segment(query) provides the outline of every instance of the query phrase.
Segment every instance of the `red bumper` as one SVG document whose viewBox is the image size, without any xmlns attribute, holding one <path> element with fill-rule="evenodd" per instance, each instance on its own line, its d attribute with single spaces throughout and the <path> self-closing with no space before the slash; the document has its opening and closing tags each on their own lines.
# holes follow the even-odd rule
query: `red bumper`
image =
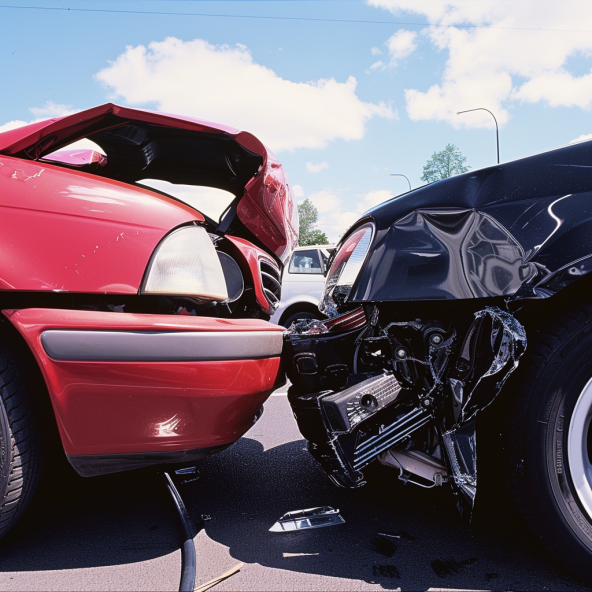
<svg viewBox="0 0 592 592">
<path fill-rule="evenodd" d="M 175 452 L 193 451 L 196 458 L 199 452 L 224 447 L 239 439 L 254 422 L 256 414 L 273 389 L 279 372 L 283 328 L 258 320 L 240 320 L 46 309 L 2 311 L 23 336 L 34 354 L 43 373 L 55 412 L 65 452 L 69 456 L 133 458 L 136 453 L 145 457 L 176 459 Z"/>
</svg>

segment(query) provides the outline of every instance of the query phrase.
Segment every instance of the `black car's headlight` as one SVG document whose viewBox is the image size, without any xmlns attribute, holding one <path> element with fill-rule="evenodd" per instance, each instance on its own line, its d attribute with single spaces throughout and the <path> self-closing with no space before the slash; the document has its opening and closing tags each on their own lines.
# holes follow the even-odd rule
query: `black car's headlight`
<svg viewBox="0 0 592 592">
<path fill-rule="evenodd" d="M 366 223 L 352 233 L 340 247 L 335 255 L 326 279 L 324 293 L 318 308 L 329 316 L 335 315 L 338 308 L 347 301 L 353 285 L 360 271 L 368 253 L 373 237 L 375 229 L 374 224 Z"/>
</svg>

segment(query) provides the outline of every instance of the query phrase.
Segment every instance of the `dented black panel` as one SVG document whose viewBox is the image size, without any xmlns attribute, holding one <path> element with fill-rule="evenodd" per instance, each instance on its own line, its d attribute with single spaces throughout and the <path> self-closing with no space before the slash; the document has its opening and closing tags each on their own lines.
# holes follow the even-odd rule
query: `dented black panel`
<svg viewBox="0 0 592 592">
<path fill-rule="evenodd" d="M 396 198 L 371 210 L 354 228 L 370 219 L 376 223 L 376 231 L 369 255 L 351 292 L 350 302 L 368 302 L 418 300 L 444 300 L 515 296 L 519 298 L 549 296 L 587 273 L 591 265 L 585 260 L 592 255 L 592 140 L 446 179 L 423 187 Z"/>
</svg>

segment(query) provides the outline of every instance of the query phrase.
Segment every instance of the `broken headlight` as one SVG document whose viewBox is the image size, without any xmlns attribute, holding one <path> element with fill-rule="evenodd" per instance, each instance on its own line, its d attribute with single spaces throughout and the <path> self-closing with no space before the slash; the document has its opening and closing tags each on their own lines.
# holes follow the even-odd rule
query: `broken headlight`
<svg viewBox="0 0 592 592">
<path fill-rule="evenodd" d="M 164 294 L 189 295 L 202 299 L 223 301 L 228 299 L 228 293 L 225 279 L 220 260 L 209 236 L 204 228 L 197 226 L 186 226 L 171 232 L 158 246 L 149 265 L 142 291 L 145 294 Z"/>
<path fill-rule="evenodd" d="M 366 223 L 349 236 L 339 249 L 334 258 L 326 279 L 324 293 L 318 309 L 330 316 L 337 314 L 337 309 L 347 301 L 353 285 L 362 267 L 370 247 L 374 233 L 374 224 Z"/>
</svg>

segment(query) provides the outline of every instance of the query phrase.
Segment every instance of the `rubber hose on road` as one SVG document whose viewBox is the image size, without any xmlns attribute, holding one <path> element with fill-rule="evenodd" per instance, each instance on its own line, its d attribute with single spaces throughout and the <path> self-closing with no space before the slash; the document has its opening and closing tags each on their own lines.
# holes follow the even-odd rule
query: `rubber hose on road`
<svg viewBox="0 0 592 592">
<path fill-rule="evenodd" d="M 196 577 L 196 554 L 192 531 L 192 522 L 181 497 L 170 476 L 167 472 L 163 472 L 162 476 L 174 502 L 182 524 L 183 529 L 184 541 L 182 547 L 182 566 L 179 592 L 193 592 L 195 587 Z"/>
</svg>

